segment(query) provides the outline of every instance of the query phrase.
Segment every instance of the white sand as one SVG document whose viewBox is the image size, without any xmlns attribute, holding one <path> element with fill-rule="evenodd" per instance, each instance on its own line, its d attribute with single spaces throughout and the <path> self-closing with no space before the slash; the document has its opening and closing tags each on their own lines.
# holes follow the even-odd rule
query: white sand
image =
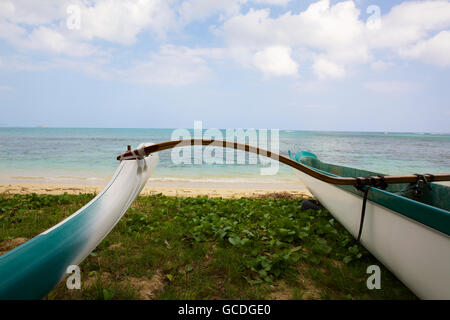
<svg viewBox="0 0 450 320">
<path fill-rule="evenodd" d="M 161 193 L 168 196 L 195 197 L 201 195 L 206 195 L 212 197 L 233 198 L 275 196 L 282 194 L 297 198 L 300 197 L 310 197 L 311 195 L 303 185 L 277 184 L 240 184 L 233 187 L 232 185 L 216 183 L 213 184 L 200 182 L 192 184 L 176 182 L 171 182 L 170 184 L 166 183 L 163 184 L 153 183 L 144 187 L 140 195 L 148 195 Z M 0 193 L 15 194 L 28 194 L 32 193 L 41 194 L 61 194 L 66 193 L 70 194 L 89 193 L 98 193 L 105 187 L 100 185 L 63 184 L 43 183 L 0 183 Z"/>
</svg>

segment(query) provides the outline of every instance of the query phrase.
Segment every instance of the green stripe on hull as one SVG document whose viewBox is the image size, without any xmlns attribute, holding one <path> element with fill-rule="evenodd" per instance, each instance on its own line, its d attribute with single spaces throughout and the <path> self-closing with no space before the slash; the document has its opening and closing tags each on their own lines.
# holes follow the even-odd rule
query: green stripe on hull
<svg viewBox="0 0 450 320">
<path fill-rule="evenodd" d="M 409 185 L 403 184 L 389 185 L 386 190 L 371 188 L 368 194 L 368 200 L 373 202 L 421 223 L 450 236 L 450 187 L 437 184 L 431 183 L 431 190 L 424 188 L 423 196 L 417 201 L 395 193 L 403 190 Z M 322 162 L 315 157 L 309 156 L 304 152 L 300 152 L 294 156 L 289 153 L 291 159 L 299 162 L 315 170 L 330 176 L 351 177 L 364 177 L 380 175 L 379 173 L 347 167 Z M 336 186 L 361 197 L 363 197 L 363 193 L 352 186 Z"/>
<path fill-rule="evenodd" d="M 83 212 L 75 216 L 65 223 L 48 233 L 39 235 L 17 248 L 5 254 L 0 260 L 0 299 L 40 299 L 52 289 L 64 276 L 66 272 L 66 268 L 73 262 L 79 253 L 89 240 L 91 233 L 89 226 L 89 222 L 95 217 L 96 211 L 99 202 L 95 202 L 90 206 L 84 209 Z"/>
<path fill-rule="evenodd" d="M 95 221 L 102 206 L 103 194 L 96 199 L 66 221 L 53 229 L 37 236 L 0 257 L 0 300 L 31 299 L 40 299 L 56 286 L 66 274 L 66 268 L 73 263 L 87 245 L 96 231 L 93 227 Z"/>
</svg>

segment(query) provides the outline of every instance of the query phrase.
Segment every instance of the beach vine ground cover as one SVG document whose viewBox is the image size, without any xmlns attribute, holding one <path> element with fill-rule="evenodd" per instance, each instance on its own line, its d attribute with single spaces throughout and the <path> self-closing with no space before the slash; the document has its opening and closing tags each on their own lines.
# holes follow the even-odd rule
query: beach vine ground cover
<svg viewBox="0 0 450 320">
<path fill-rule="evenodd" d="M 259 199 L 245 198 L 238 199 L 169 197 L 161 195 L 140 196 L 113 230 L 87 259 L 80 264 L 82 272 L 82 290 L 68 290 L 63 280 L 45 299 L 326 299 L 415 299 L 414 295 L 358 243 L 351 236 L 326 210 L 315 210 L 300 211 L 302 199 L 283 197 Z M 93 194 L 67 195 L 12 195 L 2 194 L 0 198 L 0 252 L 11 249 L 7 244 L 16 239 L 28 239 L 51 227 L 72 213 L 93 198 Z M 366 285 L 367 267 L 375 264 L 381 267 L 381 290 L 369 290 Z"/>
</svg>

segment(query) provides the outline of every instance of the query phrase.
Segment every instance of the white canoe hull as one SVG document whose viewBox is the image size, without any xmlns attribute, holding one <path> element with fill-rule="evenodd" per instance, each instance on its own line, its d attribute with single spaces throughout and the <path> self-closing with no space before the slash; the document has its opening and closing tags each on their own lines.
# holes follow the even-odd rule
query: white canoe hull
<svg viewBox="0 0 450 320">
<path fill-rule="evenodd" d="M 152 154 L 144 159 L 138 160 L 125 160 L 121 162 L 110 182 L 103 191 L 82 208 L 61 222 L 18 247 L 0 257 L 0 299 L 39 299 L 49 292 L 54 286 L 66 276 L 67 267 L 71 265 L 77 265 L 94 250 L 101 241 L 108 235 L 140 193 L 158 162 L 158 155 Z M 142 144 L 140 148 L 149 144 Z"/>
<path fill-rule="evenodd" d="M 370 201 L 367 201 L 364 223 L 361 239 L 362 245 L 368 250 L 401 281 L 421 299 L 450 299 L 450 237 L 445 234 Z M 333 185 L 321 181 L 299 171 L 294 171 L 318 201 L 356 238 L 358 234 L 360 225 L 362 202 L 362 198 Z"/>
</svg>

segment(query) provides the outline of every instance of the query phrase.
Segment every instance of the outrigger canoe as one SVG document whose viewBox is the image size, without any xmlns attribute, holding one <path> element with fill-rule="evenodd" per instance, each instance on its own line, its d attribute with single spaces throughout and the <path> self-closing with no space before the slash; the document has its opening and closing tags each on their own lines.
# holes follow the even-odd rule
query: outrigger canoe
<svg viewBox="0 0 450 320">
<path fill-rule="evenodd" d="M 9 252 L 0 256 L 0 299 L 39 299 L 43 297 L 52 289 L 67 275 L 66 271 L 69 266 L 78 264 L 91 253 L 113 228 L 136 198 L 146 183 L 158 162 L 158 155 L 154 154 L 146 157 L 140 157 L 134 161 L 121 161 L 108 185 L 92 200 L 79 210 L 61 222 Z M 144 147 L 150 144 L 143 144 L 138 147 Z"/>
<path fill-rule="evenodd" d="M 256 147 L 229 141 L 198 139 L 188 139 L 158 143 L 144 148 L 126 152 L 118 156 L 117 160 L 134 158 L 136 154 L 146 155 L 173 148 L 196 145 L 204 145 L 235 149 L 259 154 L 293 167 L 298 176 L 311 192 L 350 233 L 421 299 L 450 299 L 450 187 L 433 182 L 450 181 L 450 174 L 426 174 L 420 175 L 386 176 L 373 172 L 325 163 L 320 161 L 313 153 L 301 152 L 293 156 L 287 157 Z"/>
<path fill-rule="evenodd" d="M 450 181 L 450 174 L 391 176 L 385 176 L 375 173 L 321 162 L 314 154 L 303 152 L 287 157 L 252 146 L 226 141 L 199 139 L 188 139 L 151 144 L 143 144 L 118 156 L 120 164 L 110 182 L 100 194 L 78 211 L 53 227 L 0 257 L 0 299 L 38 299 L 43 297 L 63 279 L 69 266 L 79 264 L 109 233 L 139 194 L 158 162 L 157 152 L 177 147 L 196 145 L 207 145 L 241 150 L 265 156 L 294 168 L 297 175 L 313 194 L 350 233 L 355 237 L 378 259 L 418 296 L 425 299 L 450 299 L 450 188 L 430 181 Z"/>
<path fill-rule="evenodd" d="M 415 294 L 422 299 L 450 299 L 450 187 L 436 183 L 390 184 L 385 189 L 370 187 L 360 190 L 353 186 L 329 184 L 296 169 L 295 173 L 319 202 L 356 238 L 360 237 L 360 242 L 366 248 Z M 311 169 L 331 177 L 370 177 L 383 176 L 378 173 L 322 162 L 314 154 L 307 152 L 300 152 L 295 155 L 289 155 L 292 159 Z M 365 207 L 363 212 L 365 190 L 367 190 Z"/>
</svg>

